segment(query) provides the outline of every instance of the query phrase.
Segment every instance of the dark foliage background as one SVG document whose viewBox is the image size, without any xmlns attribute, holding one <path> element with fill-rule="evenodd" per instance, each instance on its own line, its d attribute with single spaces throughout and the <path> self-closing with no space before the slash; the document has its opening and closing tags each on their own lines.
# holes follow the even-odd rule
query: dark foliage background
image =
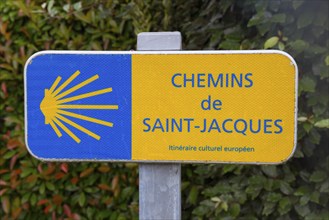
<svg viewBox="0 0 329 220">
<path fill-rule="evenodd" d="M 143 31 L 180 31 L 183 35 L 184 49 L 196 49 L 237 50 L 270 48 L 283 50 L 291 54 L 296 60 L 299 67 L 299 86 L 298 145 L 294 157 L 285 164 L 277 166 L 211 165 L 183 165 L 182 182 L 183 219 L 310 219 L 329 219 L 329 174 L 328 134 L 329 130 L 328 95 L 328 67 L 329 63 L 328 48 L 328 1 L 279 0 L 262 1 L 250 0 L 246 1 L 232 0 L 175 0 L 86 0 L 82 1 L 68 0 L 1 0 L 0 5 L 0 198 L 0 219 L 138 219 L 138 164 L 119 163 L 41 163 L 27 153 L 24 143 L 23 67 L 28 57 L 39 50 L 51 49 L 62 50 L 127 50 L 134 49 L 136 44 L 136 34 Z"/>
</svg>

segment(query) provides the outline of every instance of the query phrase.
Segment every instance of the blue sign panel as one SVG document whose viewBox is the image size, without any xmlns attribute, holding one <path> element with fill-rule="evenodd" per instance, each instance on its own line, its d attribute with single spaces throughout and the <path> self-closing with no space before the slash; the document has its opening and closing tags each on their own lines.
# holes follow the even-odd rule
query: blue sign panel
<svg viewBox="0 0 329 220">
<path fill-rule="evenodd" d="M 131 54 L 53 54 L 41 53 L 30 59 L 25 68 L 26 110 L 26 142 L 31 153 L 39 159 L 52 160 L 74 160 L 78 159 L 85 160 L 127 160 L 131 160 L 131 82 Z"/>
</svg>

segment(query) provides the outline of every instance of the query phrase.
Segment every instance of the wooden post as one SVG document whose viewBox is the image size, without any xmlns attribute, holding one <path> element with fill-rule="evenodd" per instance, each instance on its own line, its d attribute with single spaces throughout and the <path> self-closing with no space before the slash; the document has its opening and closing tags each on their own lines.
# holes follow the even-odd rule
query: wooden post
<svg viewBox="0 0 329 220">
<path fill-rule="evenodd" d="M 142 220 L 177 220 L 181 219 L 181 165 L 177 164 L 139 163 L 139 218 Z M 156 50 L 154 51 L 162 50 L 166 51 L 173 50 L 181 50 L 182 44 L 181 36 L 180 32 L 145 32 L 138 34 L 137 40 L 137 50 L 144 51 Z"/>
</svg>

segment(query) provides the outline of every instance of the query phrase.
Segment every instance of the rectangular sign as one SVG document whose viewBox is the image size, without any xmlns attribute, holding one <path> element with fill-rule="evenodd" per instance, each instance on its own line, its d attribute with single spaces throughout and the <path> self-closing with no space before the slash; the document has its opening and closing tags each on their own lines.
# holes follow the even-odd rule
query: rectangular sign
<svg viewBox="0 0 329 220">
<path fill-rule="evenodd" d="M 25 110 L 26 144 L 31 154 L 39 159 L 49 161 L 127 161 L 150 162 L 187 162 L 275 164 L 284 162 L 292 156 L 296 146 L 297 84 L 298 73 L 296 64 L 292 57 L 286 53 L 273 50 L 259 51 L 180 51 L 130 52 L 58 51 L 45 51 L 39 52 L 30 57 L 25 66 Z"/>
</svg>

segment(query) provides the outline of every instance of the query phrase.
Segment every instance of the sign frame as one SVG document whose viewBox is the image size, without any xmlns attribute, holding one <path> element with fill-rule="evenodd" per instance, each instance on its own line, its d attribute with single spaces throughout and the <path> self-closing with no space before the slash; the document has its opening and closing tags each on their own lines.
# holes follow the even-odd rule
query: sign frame
<svg viewBox="0 0 329 220">
<path fill-rule="evenodd" d="M 64 50 L 47 50 L 43 51 L 40 51 L 30 56 L 25 65 L 24 70 L 24 110 L 25 120 L 24 118 L 25 126 L 25 141 L 28 151 L 31 155 L 37 159 L 48 162 L 116 162 L 151 163 L 198 163 L 221 164 L 256 164 L 254 165 L 268 164 L 272 165 L 285 163 L 287 161 L 292 157 L 296 149 L 297 141 L 297 125 L 298 103 L 298 68 L 296 63 L 292 56 L 285 52 L 277 50 L 239 50 L 221 51 L 217 50 L 201 51 L 86 51 L 72 50 L 68 51 Z M 45 158 L 39 157 L 33 153 L 28 143 L 28 128 L 27 105 L 27 90 L 26 92 L 27 84 L 26 76 L 27 74 L 27 68 L 31 61 L 38 56 L 46 54 L 66 54 L 89 55 L 94 55 L 98 54 L 102 55 L 113 54 L 113 55 L 120 54 L 124 55 L 145 54 L 159 54 L 164 55 L 187 54 L 197 54 L 201 55 L 212 54 L 279 54 L 287 57 L 291 62 L 294 67 L 295 71 L 295 83 L 294 100 L 295 98 L 294 107 L 294 137 L 293 148 L 290 155 L 286 159 L 279 162 L 248 162 L 224 161 L 184 160 L 140 160 L 102 159 L 90 159 L 52 158 Z"/>
</svg>

